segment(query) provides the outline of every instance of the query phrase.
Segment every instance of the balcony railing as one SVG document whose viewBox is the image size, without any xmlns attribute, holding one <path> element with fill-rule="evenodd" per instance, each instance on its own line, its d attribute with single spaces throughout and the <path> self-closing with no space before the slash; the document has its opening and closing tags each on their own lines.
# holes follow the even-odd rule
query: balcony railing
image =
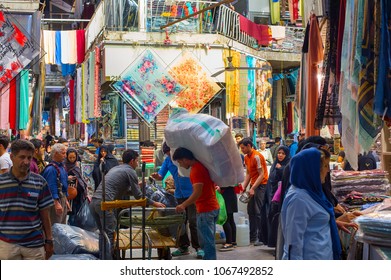
<svg viewBox="0 0 391 280">
<path fill-rule="evenodd" d="M 260 46 L 256 39 L 243 32 L 240 26 L 239 14 L 228 7 L 223 5 L 170 26 L 163 30 L 160 28 L 170 23 L 216 3 L 211 1 L 200 1 L 196 0 L 188 1 L 166 0 L 102 0 L 97 8 L 93 17 L 87 27 L 87 44 L 89 48 L 93 41 L 105 29 L 111 31 L 156 32 L 162 32 L 167 31 L 171 33 L 175 32 L 198 33 L 217 33 L 226 36 L 247 46 L 259 50 L 266 50 L 292 52 L 299 52 L 303 42 L 304 36 L 304 28 L 286 27 L 286 37 L 281 44 L 271 44 L 268 46 Z"/>
</svg>

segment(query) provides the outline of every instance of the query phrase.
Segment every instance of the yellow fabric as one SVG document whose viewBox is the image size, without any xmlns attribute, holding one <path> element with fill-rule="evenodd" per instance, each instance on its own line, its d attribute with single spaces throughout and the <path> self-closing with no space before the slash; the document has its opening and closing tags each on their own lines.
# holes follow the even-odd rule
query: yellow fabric
<svg viewBox="0 0 391 280">
<path fill-rule="evenodd" d="M 272 87 L 268 79 L 271 78 L 271 70 L 260 70 L 256 72 L 256 119 L 263 118 L 267 119 L 271 118 L 271 105 Z M 265 66 L 270 66 L 270 64 L 263 61 L 258 60 L 255 66 L 261 68 Z"/>
<path fill-rule="evenodd" d="M 279 24 L 280 20 L 280 1 L 276 2 L 273 2 L 273 0 L 270 0 L 270 5 L 271 23 L 274 24 Z"/>
<path fill-rule="evenodd" d="M 233 71 L 225 71 L 226 90 L 227 100 L 227 114 L 234 116 L 238 116 L 239 114 L 240 99 L 239 80 L 239 73 L 238 69 Z M 232 61 L 233 67 L 239 67 L 240 63 L 240 53 L 231 50 Z M 223 55 L 224 62 L 226 67 L 228 66 L 228 62 L 227 58 L 229 55 L 229 50 L 224 50 Z"/>
</svg>

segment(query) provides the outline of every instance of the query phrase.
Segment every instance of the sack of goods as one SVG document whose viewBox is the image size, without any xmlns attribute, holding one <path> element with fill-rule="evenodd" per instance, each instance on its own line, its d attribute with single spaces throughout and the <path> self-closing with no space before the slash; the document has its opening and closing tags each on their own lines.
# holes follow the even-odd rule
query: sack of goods
<svg viewBox="0 0 391 280">
<path fill-rule="evenodd" d="M 208 170 L 211 177 L 214 182 L 221 187 L 233 186 L 244 181 L 244 171 L 240 155 L 234 139 L 232 136 L 230 128 L 222 121 L 214 117 L 204 114 L 189 114 L 184 108 L 175 112 L 171 115 L 165 128 L 164 133 L 167 145 L 171 148 L 171 155 L 177 148 L 182 147 L 191 151 L 196 159 L 202 163 Z"/>
</svg>

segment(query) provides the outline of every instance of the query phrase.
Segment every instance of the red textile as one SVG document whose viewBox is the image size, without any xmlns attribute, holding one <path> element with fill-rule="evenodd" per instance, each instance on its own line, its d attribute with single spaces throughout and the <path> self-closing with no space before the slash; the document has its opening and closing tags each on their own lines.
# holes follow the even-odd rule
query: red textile
<svg viewBox="0 0 391 280">
<path fill-rule="evenodd" d="M 70 124 L 75 124 L 75 104 L 74 87 L 74 80 L 70 80 L 69 83 L 70 92 L 69 90 L 70 104 L 70 113 L 69 111 L 70 119 Z"/>
<path fill-rule="evenodd" d="M 292 133 L 293 129 L 293 103 L 291 102 L 290 101 L 287 105 L 287 133 Z"/>
<path fill-rule="evenodd" d="M 253 22 L 241 15 L 239 15 L 240 25 L 240 30 L 250 36 L 256 39 L 257 40 L 259 45 L 261 45 L 265 46 L 269 45 L 272 39 L 271 33 L 269 27 L 266 25 L 260 25 Z"/>
<path fill-rule="evenodd" d="M 77 49 L 77 63 L 80 64 L 84 62 L 85 58 L 85 31 L 83 30 L 76 30 Z"/>
<path fill-rule="evenodd" d="M 9 98 L 9 107 L 10 105 L 9 112 L 9 117 L 10 129 L 16 129 L 16 79 L 14 79 L 16 78 L 12 79 L 10 83 Z"/>
</svg>

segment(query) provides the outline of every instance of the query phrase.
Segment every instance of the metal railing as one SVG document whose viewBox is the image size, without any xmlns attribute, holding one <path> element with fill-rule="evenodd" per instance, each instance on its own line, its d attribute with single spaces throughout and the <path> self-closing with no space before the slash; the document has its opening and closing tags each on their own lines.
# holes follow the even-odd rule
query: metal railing
<svg viewBox="0 0 391 280">
<path fill-rule="evenodd" d="M 104 29 L 111 31 L 156 32 L 163 32 L 167 31 L 171 33 L 179 32 L 196 33 L 217 33 L 232 39 L 254 49 L 262 50 L 299 53 L 304 40 L 304 28 L 286 27 L 286 37 L 280 45 L 274 43 L 269 46 L 260 46 L 255 38 L 243 32 L 240 27 L 239 13 L 224 5 L 187 19 L 161 30 L 160 27 L 216 3 L 211 1 L 201 1 L 197 0 L 189 1 L 167 0 L 102 0 L 97 9 L 87 28 L 88 44 L 91 44 L 100 33 Z"/>
</svg>

